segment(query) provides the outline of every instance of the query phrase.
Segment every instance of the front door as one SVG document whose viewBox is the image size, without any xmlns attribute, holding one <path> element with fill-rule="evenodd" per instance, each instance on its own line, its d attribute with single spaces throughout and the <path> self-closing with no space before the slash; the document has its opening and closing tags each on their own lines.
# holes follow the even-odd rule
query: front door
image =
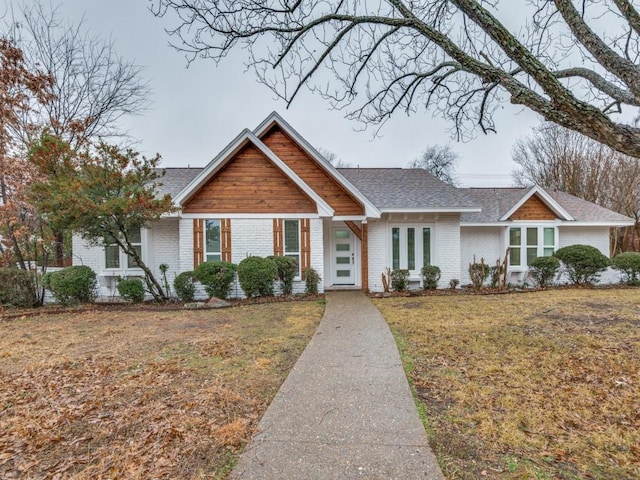
<svg viewBox="0 0 640 480">
<path fill-rule="evenodd" d="M 354 236 L 350 229 L 346 227 L 334 227 L 332 230 L 332 259 L 331 272 L 333 285 L 355 285 L 355 269 L 356 261 Z"/>
</svg>

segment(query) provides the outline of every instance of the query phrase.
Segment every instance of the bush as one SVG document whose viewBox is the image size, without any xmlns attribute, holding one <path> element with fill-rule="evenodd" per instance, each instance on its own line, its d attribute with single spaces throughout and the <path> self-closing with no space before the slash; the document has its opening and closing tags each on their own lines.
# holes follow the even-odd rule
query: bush
<svg viewBox="0 0 640 480">
<path fill-rule="evenodd" d="M 305 283 L 305 293 L 311 295 L 316 295 L 318 292 L 318 286 L 321 280 L 320 276 L 316 270 L 312 268 L 309 268 L 304 271 Z"/>
<path fill-rule="evenodd" d="M 126 278 L 118 277 L 117 282 L 117 289 L 121 297 L 126 300 L 136 303 L 140 303 L 144 301 L 145 293 L 144 285 L 142 280 L 137 278 Z"/>
<path fill-rule="evenodd" d="M 174 280 L 174 288 L 177 295 L 180 300 L 185 303 L 194 301 L 195 291 L 195 283 L 194 272 L 190 271 L 179 273 Z"/>
<path fill-rule="evenodd" d="M 564 247 L 555 252 L 554 256 L 562 262 L 571 282 L 576 285 L 581 284 L 591 284 L 598 279 L 600 273 L 606 269 L 610 264 L 610 260 L 596 248 L 592 246 L 578 244 Z"/>
<path fill-rule="evenodd" d="M 198 265 L 194 272 L 194 278 L 204 286 L 205 290 L 209 296 L 225 299 L 229 294 L 238 267 L 233 263 L 222 261 L 207 261 Z"/>
<path fill-rule="evenodd" d="M 479 289 L 483 287 L 484 283 L 490 274 L 490 269 L 488 265 L 484 262 L 484 258 L 481 258 L 480 262 L 475 262 L 475 255 L 473 263 L 470 263 L 468 269 L 469 275 L 474 289 Z"/>
<path fill-rule="evenodd" d="M 255 256 L 249 256 L 241 261 L 238 267 L 238 280 L 244 292 L 247 297 L 262 296 L 269 296 L 273 295 L 273 283 L 277 273 L 276 265 L 274 261 L 268 258 L 264 258 Z"/>
<path fill-rule="evenodd" d="M 556 257 L 550 256 L 536 257 L 531 262 L 529 271 L 538 286 L 542 288 L 545 288 L 552 284 L 555 276 L 560 266 L 560 262 Z"/>
<path fill-rule="evenodd" d="M 618 254 L 611 262 L 614 268 L 622 272 L 624 276 L 624 282 L 630 285 L 640 285 L 640 253 L 636 252 L 626 252 Z"/>
<path fill-rule="evenodd" d="M 37 302 L 34 288 L 33 279 L 30 273 L 24 270 L 13 268 L 0 268 L 0 305 L 16 307 L 31 307 L 35 306 Z"/>
<path fill-rule="evenodd" d="M 488 276 L 490 280 L 490 288 L 498 288 L 501 284 L 501 279 L 505 268 L 504 264 L 499 263 L 499 259 L 495 266 L 489 267 L 489 274 Z"/>
<path fill-rule="evenodd" d="M 43 278 L 43 285 L 52 292 L 57 302 L 64 305 L 93 302 L 96 296 L 96 289 L 97 285 L 95 272 L 88 266 L 71 266 L 55 272 L 47 273 Z"/>
<path fill-rule="evenodd" d="M 298 266 L 296 261 L 294 258 L 285 256 L 271 256 L 267 258 L 275 262 L 276 268 L 276 277 L 282 284 L 282 293 L 285 295 L 291 295 L 293 287 L 293 280 L 298 272 Z"/>
<path fill-rule="evenodd" d="M 404 291 L 408 289 L 410 272 L 406 269 L 399 269 L 391 271 L 391 286 L 393 290 L 398 291 Z"/>
<path fill-rule="evenodd" d="M 437 288 L 438 282 L 441 277 L 441 271 L 439 267 L 432 265 L 426 265 L 421 269 L 423 284 L 423 288 L 432 290 Z"/>
</svg>

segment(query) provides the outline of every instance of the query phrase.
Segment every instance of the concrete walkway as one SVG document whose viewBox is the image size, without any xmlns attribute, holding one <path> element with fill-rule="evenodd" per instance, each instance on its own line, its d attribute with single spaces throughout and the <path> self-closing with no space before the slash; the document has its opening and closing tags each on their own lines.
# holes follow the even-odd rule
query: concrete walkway
<svg viewBox="0 0 640 480">
<path fill-rule="evenodd" d="M 327 292 L 326 313 L 315 334 L 259 423 L 257 431 L 230 477 L 236 479 L 307 479 L 444 479 L 430 448 L 407 382 L 393 337 L 383 318 L 367 297 L 361 292 Z"/>
</svg>

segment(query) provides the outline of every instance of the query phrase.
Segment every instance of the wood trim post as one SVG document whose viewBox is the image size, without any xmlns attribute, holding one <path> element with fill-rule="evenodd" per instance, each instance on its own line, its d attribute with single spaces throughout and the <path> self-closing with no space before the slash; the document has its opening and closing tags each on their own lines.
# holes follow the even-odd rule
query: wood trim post
<svg viewBox="0 0 640 480">
<path fill-rule="evenodd" d="M 224 219 L 221 219 L 221 260 L 227 262 L 232 262 L 231 247 L 231 221 L 228 217 Z"/>
<path fill-rule="evenodd" d="M 362 233 L 361 244 L 361 261 L 362 289 L 368 292 L 368 275 L 369 271 L 368 266 L 368 223 L 362 223 L 361 229 Z"/>
<path fill-rule="evenodd" d="M 301 223 L 300 227 L 301 235 L 301 278 L 304 279 L 304 271 L 311 267 L 310 236 L 310 219 L 306 218 L 300 221 Z"/>
<path fill-rule="evenodd" d="M 203 219 L 193 219 L 193 234 L 194 270 L 203 262 L 204 258 L 204 250 Z"/>
<path fill-rule="evenodd" d="M 273 218 L 273 233 L 274 249 L 273 247 L 274 256 L 282 256 L 284 252 L 283 230 L 283 220 L 279 218 Z"/>
</svg>

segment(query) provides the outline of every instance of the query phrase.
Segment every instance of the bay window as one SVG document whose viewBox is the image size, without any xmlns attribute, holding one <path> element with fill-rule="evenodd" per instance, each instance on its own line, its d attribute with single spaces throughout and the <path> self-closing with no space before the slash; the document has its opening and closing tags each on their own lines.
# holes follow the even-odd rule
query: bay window
<svg viewBox="0 0 640 480">
<path fill-rule="evenodd" d="M 404 225 L 391 227 L 391 244 L 392 270 L 405 269 L 415 273 L 420 272 L 423 266 L 431 264 L 431 228 L 419 225 Z"/>
<path fill-rule="evenodd" d="M 557 231 L 555 227 L 541 226 L 516 226 L 509 228 L 508 237 L 509 249 L 509 266 L 523 268 L 528 267 L 535 258 L 543 256 L 551 256 L 557 248 Z"/>
</svg>

